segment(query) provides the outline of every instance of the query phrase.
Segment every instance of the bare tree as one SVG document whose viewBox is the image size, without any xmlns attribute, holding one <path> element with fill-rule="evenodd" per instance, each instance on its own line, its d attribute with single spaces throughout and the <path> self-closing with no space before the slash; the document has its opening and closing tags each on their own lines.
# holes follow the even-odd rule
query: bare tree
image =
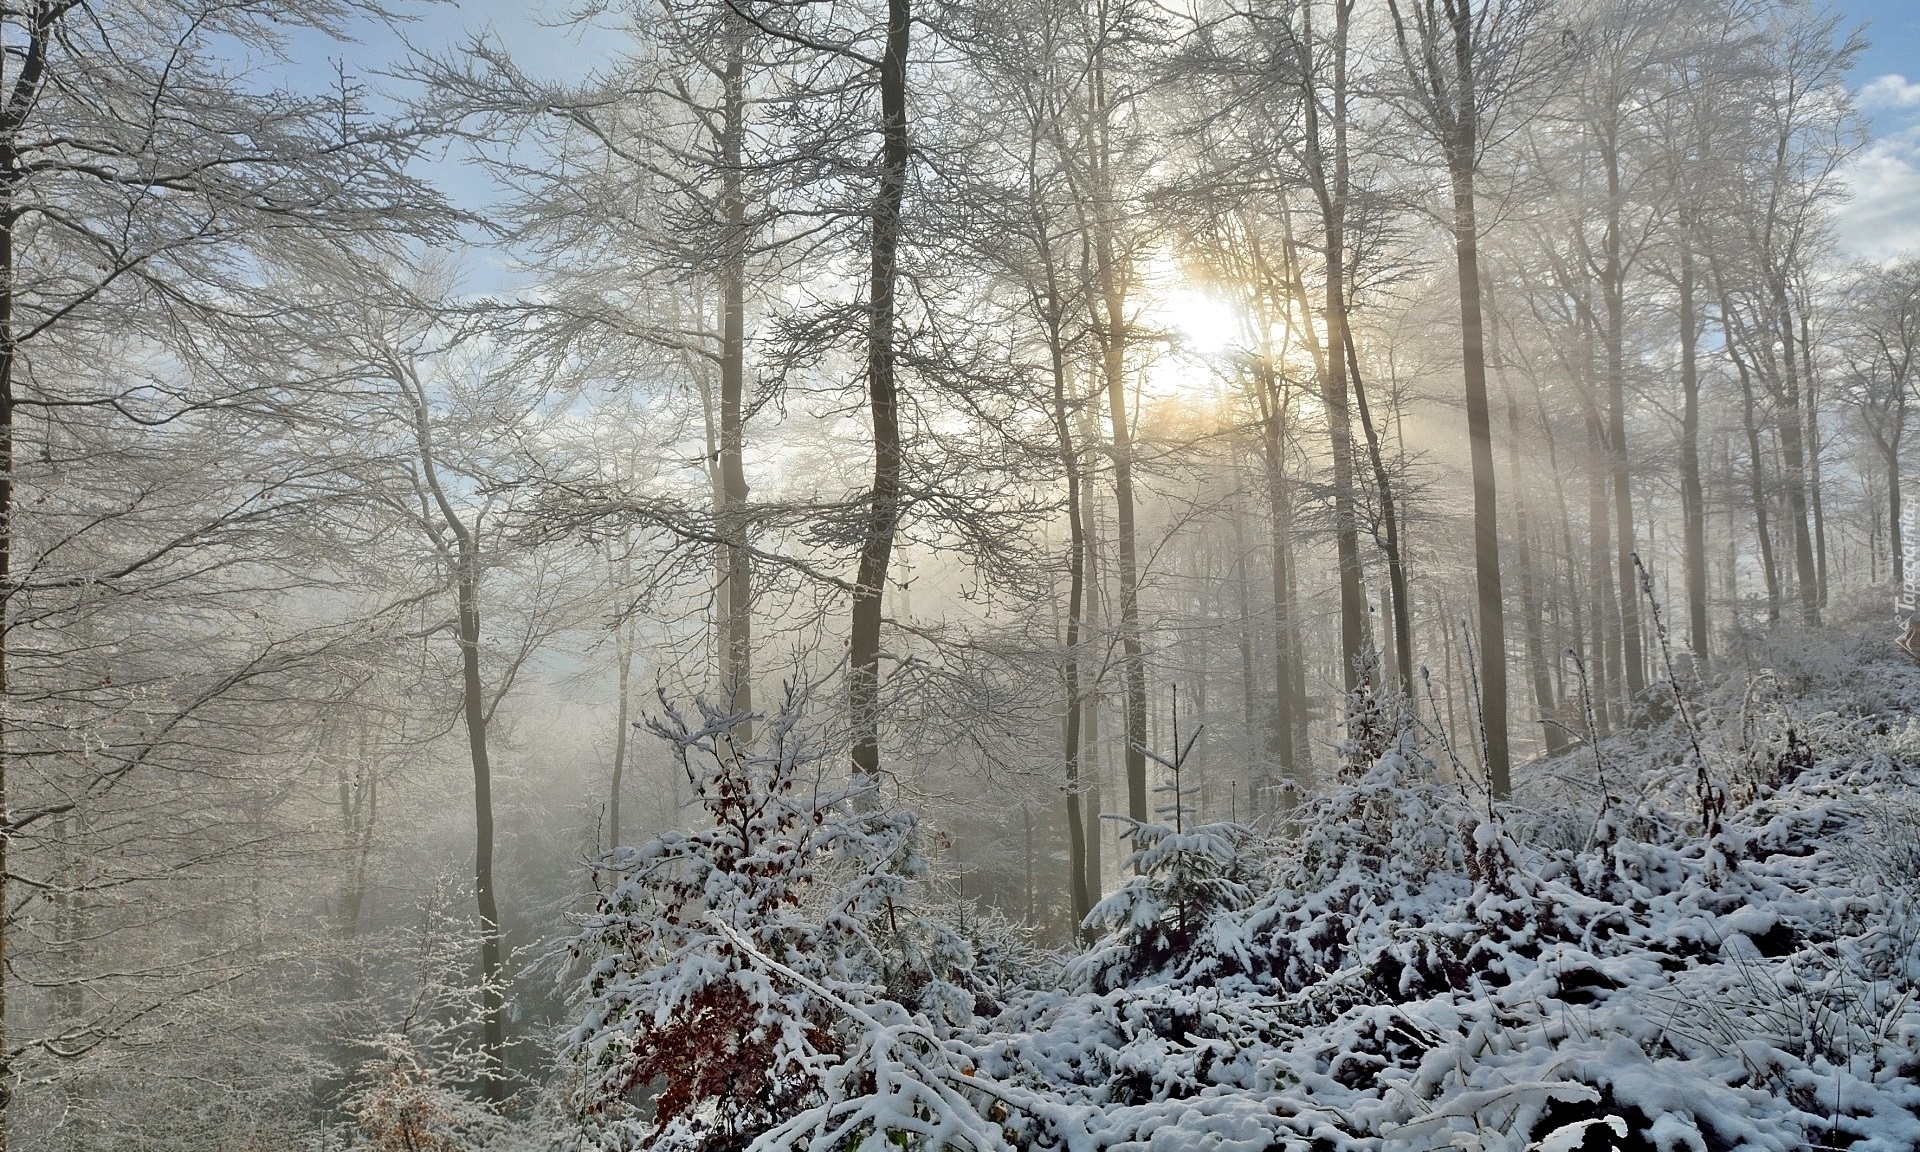
<svg viewBox="0 0 1920 1152">
<path fill-rule="evenodd" d="M 1905 577 L 1904 542 L 1902 538 L 1903 442 L 1920 375 L 1920 263 L 1908 258 L 1890 266 L 1864 268 L 1850 291 L 1840 350 L 1843 361 L 1841 385 L 1885 468 L 1890 573 L 1894 584 L 1901 584 Z"/>
<path fill-rule="evenodd" d="M 1476 208 L 1475 179 L 1498 117 L 1532 64 L 1526 57 L 1544 9 L 1536 0 L 1389 0 L 1396 49 L 1405 74 L 1407 112 L 1442 153 L 1450 180 L 1468 430 L 1471 454 L 1482 720 L 1491 787 L 1496 796 L 1505 797 L 1511 790 L 1508 734 L 1505 619 L 1500 566 L 1499 521 L 1487 385 L 1486 348 L 1479 265 L 1480 226 Z"/>
<path fill-rule="evenodd" d="M 277 297 L 276 275 L 325 254 L 442 229 L 448 218 L 440 199 L 405 172 L 413 134 L 367 111 L 361 92 L 344 78 L 331 94 L 301 94 L 240 80 L 226 61 L 233 50 L 280 58 L 290 29 L 338 33 L 351 11 L 345 4 L 266 1 L 227 5 L 175 0 L 101 13 L 67 0 L 35 0 L 0 12 L 5 68 L 0 74 L 0 577 L 6 596 L 0 678 L 10 723 L 0 740 L 0 897 L 10 924 L 20 905 L 6 880 L 23 875 L 26 827 L 42 820 L 48 801 L 22 787 L 19 757 L 41 742 L 31 700 L 47 700 L 46 665 L 20 666 L 18 643 L 38 628 L 64 630 L 46 593 L 63 586 L 41 550 L 75 525 L 41 524 L 21 494 L 45 489 L 28 462 L 53 459 L 56 423 L 110 436 L 113 429 L 182 427 L 216 406 L 270 412 L 277 402 L 258 375 L 246 380 L 222 351 L 313 318 Z M 157 507 L 120 483 L 140 483 L 97 456 L 72 459 L 101 495 L 175 540 L 144 556 L 123 555 L 99 571 L 131 591 L 232 527 L 251 532 L 279 505 L 272 478 L 248 495 L 230 485 L 210 504 L 176 504 L 170 532 L 146 514 Z M 208 669 L 200 689 L 181 688 L 185 705 L 164 745 L 119 765 L 109 777 L 124 780 L 156 766 L 216 698 L 259 674 Z M 22 1055 L 50 1053 L 45 1038 L 14 1035 L 0 1038 L 0 1147 Z M 150 372 L 97 371 L 135 348 L 168 368 Z M 116 1025 L 56 1048 L 76 1053 L 122 1034 Z M 298 644 L 253 656 L 279 668 Z M 8 1008 L 0 982 L 0 1014 L 9 1022 L 30 1018 Z M 108 514 L 94 517 L 93 531 L 114 531 Z M 61 803 L 87 803 L 87 789 Z M 379 8 L 352 8 L 379 21 Z"/>
</svg>

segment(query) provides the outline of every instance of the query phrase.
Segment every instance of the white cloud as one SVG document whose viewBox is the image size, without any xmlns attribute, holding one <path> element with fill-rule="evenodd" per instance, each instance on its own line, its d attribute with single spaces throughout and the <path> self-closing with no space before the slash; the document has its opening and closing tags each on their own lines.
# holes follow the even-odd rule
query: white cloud
<svg viewBox="0 0 1920 1152">
<path fill-rule="evenodd" d="M 1842 175 L 1851 189 L 1851 199 L 1840 207 L 1836 220 L 1840 244 L 1858 257 L 1882 261 L 1906 251 L 1920 251 L 1920 128 L 1911 128 L 1875 140 L 1851 161 Z"/>
<path fill-rule="evenodd" d="M 1920 83 L 1909 82 L 1902 74 L 1886 74 L 1878 77 L 1861 87 L 1856 94 L 1857 103 L 1864 109 L 1903 109 L 1920 107 Z"/>
<path fill-rule="evenodd" d="M 1849 162 L 1841 174 L 1852 195 L 1839 209 L 1836 222 L 1839 242 L 1854 256 L 1880 262 L 1906 252 L 1920 252 L 1920 82 L 1911 82 L 1901 74 L 1884 74 L 1861 86 L 1854 94 L 1859 107 L 1873 116 L 1875 135 L 1869 144 Z"/>
</svg>

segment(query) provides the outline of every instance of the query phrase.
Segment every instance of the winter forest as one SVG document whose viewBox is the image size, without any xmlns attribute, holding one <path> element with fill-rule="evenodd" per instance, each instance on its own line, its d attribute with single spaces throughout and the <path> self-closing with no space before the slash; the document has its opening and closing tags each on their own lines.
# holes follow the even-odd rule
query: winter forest
<svg viewBox="0 0 1920 1152">
<path fill-rule="evenodd" d="M 1859 174 L 1878 145 L 1871 105 L 1920 106 L 1920 86 L 1856 71 L 1882 29 L 1819 0 L 562 0 L 544 7 L 375 0 L 3 0 L 0 143 L 0 1150 L 872 1152 L 1907 1149 L 1920 1147 L 1920 662 L 1920 271 Z"/>
</svg>

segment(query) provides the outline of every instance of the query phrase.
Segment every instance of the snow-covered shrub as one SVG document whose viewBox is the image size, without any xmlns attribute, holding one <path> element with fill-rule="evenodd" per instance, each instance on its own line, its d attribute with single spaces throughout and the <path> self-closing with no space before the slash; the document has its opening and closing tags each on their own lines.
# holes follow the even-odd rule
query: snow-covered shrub
<svg viewBox="0 0 1920 1152">
<path fill-rule="evenodd" d="M 1476 1148 L 1489 1152 L 1603 1148 L 1689 1152 L 1841 1146 L 1876 1152 L 1920 1148 L 1920 906 L 1920 729 L 1898 716 L 1847 712 L 1851 683 L 1871 678 L 1890 700 L 1920 705 L 1920 678 L 1909 668 L 1871 667 L 1828 680 L 1810 660 L 1815 693 L 1793 701 L 1734 677 L 1701 688 L 1662 717 L 1524 775 L 1515 803 L 1494 809 L 1435 767 L 1431 745 L 1390 698 L 1349 700 L 1349 737 L 1333 787 L 1289 813 L 1290 836 L 1268 842 L 1239 827 L 1191 825 L 1174 788 L 1163 820 L 1132 826 L 1135 874 L 1098 909 L 1099 944 L 1058 968 L 1036 962 L 1016 931 L 964 911 L 914 916 L 897 900 L 841 950 L 756 935 L 745 921 L 709 919 L 700 945 L 677 955 L 737 985 L 775 989 L 812 1048 L 790 1063 L 792 1090 L 732 1143 L 765 1151 L 896 1148 L 1352 1150 Z M 725 1142 L 713 1123 L 676 1145 L 635 1092 L 597 1117 L 599 1138 L 686 1147 Z M 1700 762 L 1731 786 L 1719 835 L 1705 836 L 1696 793 Z M 793 909 L 817 907 L 853 873 L 822 864 Z M 613 1107 L 627 1109 L 624 1130 L 606 1123 Z"/>
<path fill-rule="evenodd" d="M 943 1032 L 996 1016 L 1010 997 L 1033 985 L 1038 974 L 1058 969 L 1061 961 L 1034 946 L 1031 929 L 1010 921 L 991 908 L 983 909 L 970 900 L 941 899 L 924 894 L 910 917 L 904 910 L 890 922 L 896 930 L 887 938 L 885 995 L 919 1014 L 932 1027 Z"/>
<path fill-rule="evenodd" d="M 345 1105 L 354 1127 L 349 1146 L 380 1152 L 465 1152 L 486 1146 L 506 1129 L 502 1116 L 470 1092 L 486 1072 L 485 1054 L 476 1042 L 484 1001 L 468 970 L 477 934 L 475 926 L 452 912 L 453 886 L 439 877 L 422 905 L 420 922 L 404 938 L 415 968 L 410 995 L 387 1029 L 360 1042 L 374 1053 L 360 1064 Z"/>
<path fill-rule="evenodd" d="M 442 1079 L 429 1056 L 421 1052 L 403 1032 L 379 1037 L 387 1048 L 382 1057 L 364 1062 L 360 1069 L 361 1086 L 353 1101 L 353 1118 L 362 1138 L 356 1145 L 377 1152 L 462 1152 L 471 1147 L 475 1130 L 490 1120 L 479 1103 Z"/>
<path fill-rule="evenodd" d="M 754 747 L 735 738 L 745 718 L 702 704 L 697 727 L 669 705 L 651 729 L 678 750 L 706 826 L 665 833 L 641 847 L 614 849 L 599 864 L 615 881 L 581 925 L 570 951 L 586 963 L 578 994 L 579 1022 L 564 1038 L 563 1050 L 586 1074 L 578 1105 L 589 1133 L 603 1148 L 731 1148 L 817 1103 L 849 1040 L 842 1003 L 872 1000 L 889 975 L 884 939 L 898 930 L 899 902 L 919 865 L 909 850 L 913 820 L 873 804 L 870 788 L 828 786 L 820 753 L 801 729 L 804 696 L 791 688 Z"/>
<path fill-rule="evenodd" d="M 1532 933 L 1531 885 L 1502 826 L 1476 808 L 1459 788 L 1442 783 L 1434 763 L 1421 749 L 1412 719 L 1397 701 L 1378 695 L 1364 683 L 1349 697 L 1345 763 L 1337 789 L 1308 803 L 1296 817 L 1302 832 L 1281 854 L 1272 890 L 1237 925 L 1245 975 L 1273 981 L 1288 993 L 1337 986 L 1337 996 L 1313 1011 L 1352 1001 L 1392 1001 L 1438 987 L 1455 987 L 1496 965 L 1498 949 Z M 1329 978 L 1351 970 L 1360 978 L 1326 985 Z"/>
</svg>

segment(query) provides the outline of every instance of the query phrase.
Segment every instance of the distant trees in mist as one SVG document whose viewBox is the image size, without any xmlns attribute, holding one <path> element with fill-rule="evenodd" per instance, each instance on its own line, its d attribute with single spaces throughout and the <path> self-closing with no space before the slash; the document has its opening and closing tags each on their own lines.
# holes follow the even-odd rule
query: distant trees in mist
<svg viewBox="0 0 1920 1152">
<path fill-rule="evenodd" d="M 1865 127 L 1844 86 L 1862 36 L 1809 0 L 1276 0 L 1178 9 L 1130 0 L 634 0 L 567 14 L 580 65 L 559 76 L 534 68 L 502 30 L 365 75 L 353 43 L 411 35 L 453 13 L 321 0 L 150 0 L 110 7 L 32 0 L 5 8 L 0 129 L 0 1147 L 235 1146 L 358 1124 L 365 1138 L 426 1147 L 540 1079 L 561 994 L 524 968 L 607 873 L 600 851 L 641 841 L 760 788 L 829 838 L 902 837 L 872 806 L 914 808 L 936 883 L 1067 944 L 1128 871 L 1104 813 L 1150 822 L 1180 717 L 1184 799 L 1207 828 L 1276 818 L 1341 767 L 1347 700 L 1385 693 L 1451 739 L 1464 789 L 1507 800 L 1530 758 L 1647 722 L 1669 674 L 1707 678 L 1766 628 L 1854 625 L 1886 609 L 1906 571 L 1920 263 L 1853 263 L 1834 238 Z M 790 693 L 807 701 L 806 790 L 765 715 Z M 694 894 L 642 877 L 621 898 L 693 907 Z M 648 1034 L 650 1069 L 698 1022 L 677 1017 Z M 718 774 L 689 773 L 659 736 L 713 753 Z M 892 885 L 889 839 L 862 877 Z M 738 924 L 761 949 L 787 929 Z"/>
</svg>

